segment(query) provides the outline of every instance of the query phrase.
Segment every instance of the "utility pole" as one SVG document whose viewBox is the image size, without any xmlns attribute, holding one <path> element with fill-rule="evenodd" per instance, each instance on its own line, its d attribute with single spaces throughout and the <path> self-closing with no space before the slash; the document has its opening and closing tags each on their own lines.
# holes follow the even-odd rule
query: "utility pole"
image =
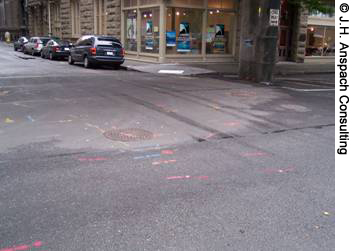
<svg viewBox="0 0 355 251">
<path fill-rule="evenodd" d="M 269 84 L 272 80 L 273 72 L 276 63 L 278 38 L 278 33 L 280 0 L 240 0 L 241 10 L 241 28 L 242 26 L 240 49 L 240 57 L 239 74 L 242 79 L 250 80 L 256 82 Z"/>
</svg>

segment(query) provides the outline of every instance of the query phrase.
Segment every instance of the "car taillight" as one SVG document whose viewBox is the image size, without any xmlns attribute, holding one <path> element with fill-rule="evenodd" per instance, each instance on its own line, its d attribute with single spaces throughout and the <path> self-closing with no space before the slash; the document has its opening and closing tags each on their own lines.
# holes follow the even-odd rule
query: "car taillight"
<svg viewBox="0 0 355 251">
<path fill-rule="evenodd" d="M 125 55 L 125 49 L 123 48 L 121 48 L 120 55 L 123 56 Z"/>
<path fill-rule="evenodd" d="M 55 52 L 59 52 L 60 50 L 61 49 L 57 46 L 53 47 L 53 48 Z"/>
<path fill-rule="evenodd" d="M 90 48 L 90 51 L 91 55 L 96 55 L 96 48 Z"/>
</svg>

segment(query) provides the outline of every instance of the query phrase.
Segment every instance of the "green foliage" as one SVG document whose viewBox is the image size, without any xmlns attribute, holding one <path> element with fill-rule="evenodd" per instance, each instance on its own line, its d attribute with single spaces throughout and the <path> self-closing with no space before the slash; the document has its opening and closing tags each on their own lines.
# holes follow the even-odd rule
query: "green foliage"
<svg viewBox="0 0 355 251">
<path fill-rule="evenodd" d="M 310 12 L 315 11 L 319 11 L 323 13 L 334 13 L 334 7 L 328 4 L 323 0 L 289 0 L 289 3 L 308 9 Z M 328 1 L 329 3 L 332 1 Z M 334 4 L 334 1 L 333 2 Z"/>
</svg>

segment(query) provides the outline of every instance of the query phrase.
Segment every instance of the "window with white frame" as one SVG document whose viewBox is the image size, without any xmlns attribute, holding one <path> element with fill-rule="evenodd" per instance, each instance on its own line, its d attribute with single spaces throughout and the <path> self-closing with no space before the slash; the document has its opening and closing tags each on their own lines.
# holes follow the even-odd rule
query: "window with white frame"
<svg viewBox="0 0 355 251">
<path fill-rule="evenodd" d="M 95 5 L 94 6 L 94 11 L 95 15 L 94 22 L 94 30 L 95 34 L 104 35 L 106 34 L 106 0 L 94 0 Z"/>
<path fill-rule="evenodd" d="M 72 0 L 71 3 L 71 12 L 72 30 L 72 35 L 75 36 L 79 36 L 81 32 L 80 31 L 80 0 Z"/>
</svg>

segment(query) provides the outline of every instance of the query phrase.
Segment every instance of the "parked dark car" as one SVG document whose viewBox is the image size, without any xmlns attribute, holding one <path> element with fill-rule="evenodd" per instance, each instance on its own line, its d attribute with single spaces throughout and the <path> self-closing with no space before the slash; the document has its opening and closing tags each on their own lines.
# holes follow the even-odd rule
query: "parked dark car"
<svg viewBox="0 0 355 251">
<path fill-rule="evenodd" d="M 24 47 L 24 53 L 27 54 L 38 55 L 40 54 L 42 49 L 51 38 L 49 37 L 31 37 L 29 41 Z"/>
<path fill-rule="evenodd" d="M 76 62 L 84 62 L 84 67 L 88 68 L 103 64 L 106 65 L 111 65 L 117 68 L 124 62 L 124 49 L 119 39 L 109 36 L 102 36 L 86 35 L 82 36 L 70 50 L 70 53 L 68 59 L 68 64 L 73 64 Z"/>
<path fill-rule="evenodd" d="M 22 51 L 24 50 L 24 46 L 27 42 L 28 44 L 28 39 L 25 37 L 21 37 L 15 42 L 14 43 L 14 51 Z"/>
<path fill-rule="evenodd" d="M 57 39 L 52 39 L 47 42 L 46 46 L 43 47 L 41 53 L 41 57 L 44 58 L 49 58 L 50 60 L 59 59 L 63 59 L 68 57 L 70 53 L 71 43 L 68 41 L 64 41 Z"/>
</svg>

